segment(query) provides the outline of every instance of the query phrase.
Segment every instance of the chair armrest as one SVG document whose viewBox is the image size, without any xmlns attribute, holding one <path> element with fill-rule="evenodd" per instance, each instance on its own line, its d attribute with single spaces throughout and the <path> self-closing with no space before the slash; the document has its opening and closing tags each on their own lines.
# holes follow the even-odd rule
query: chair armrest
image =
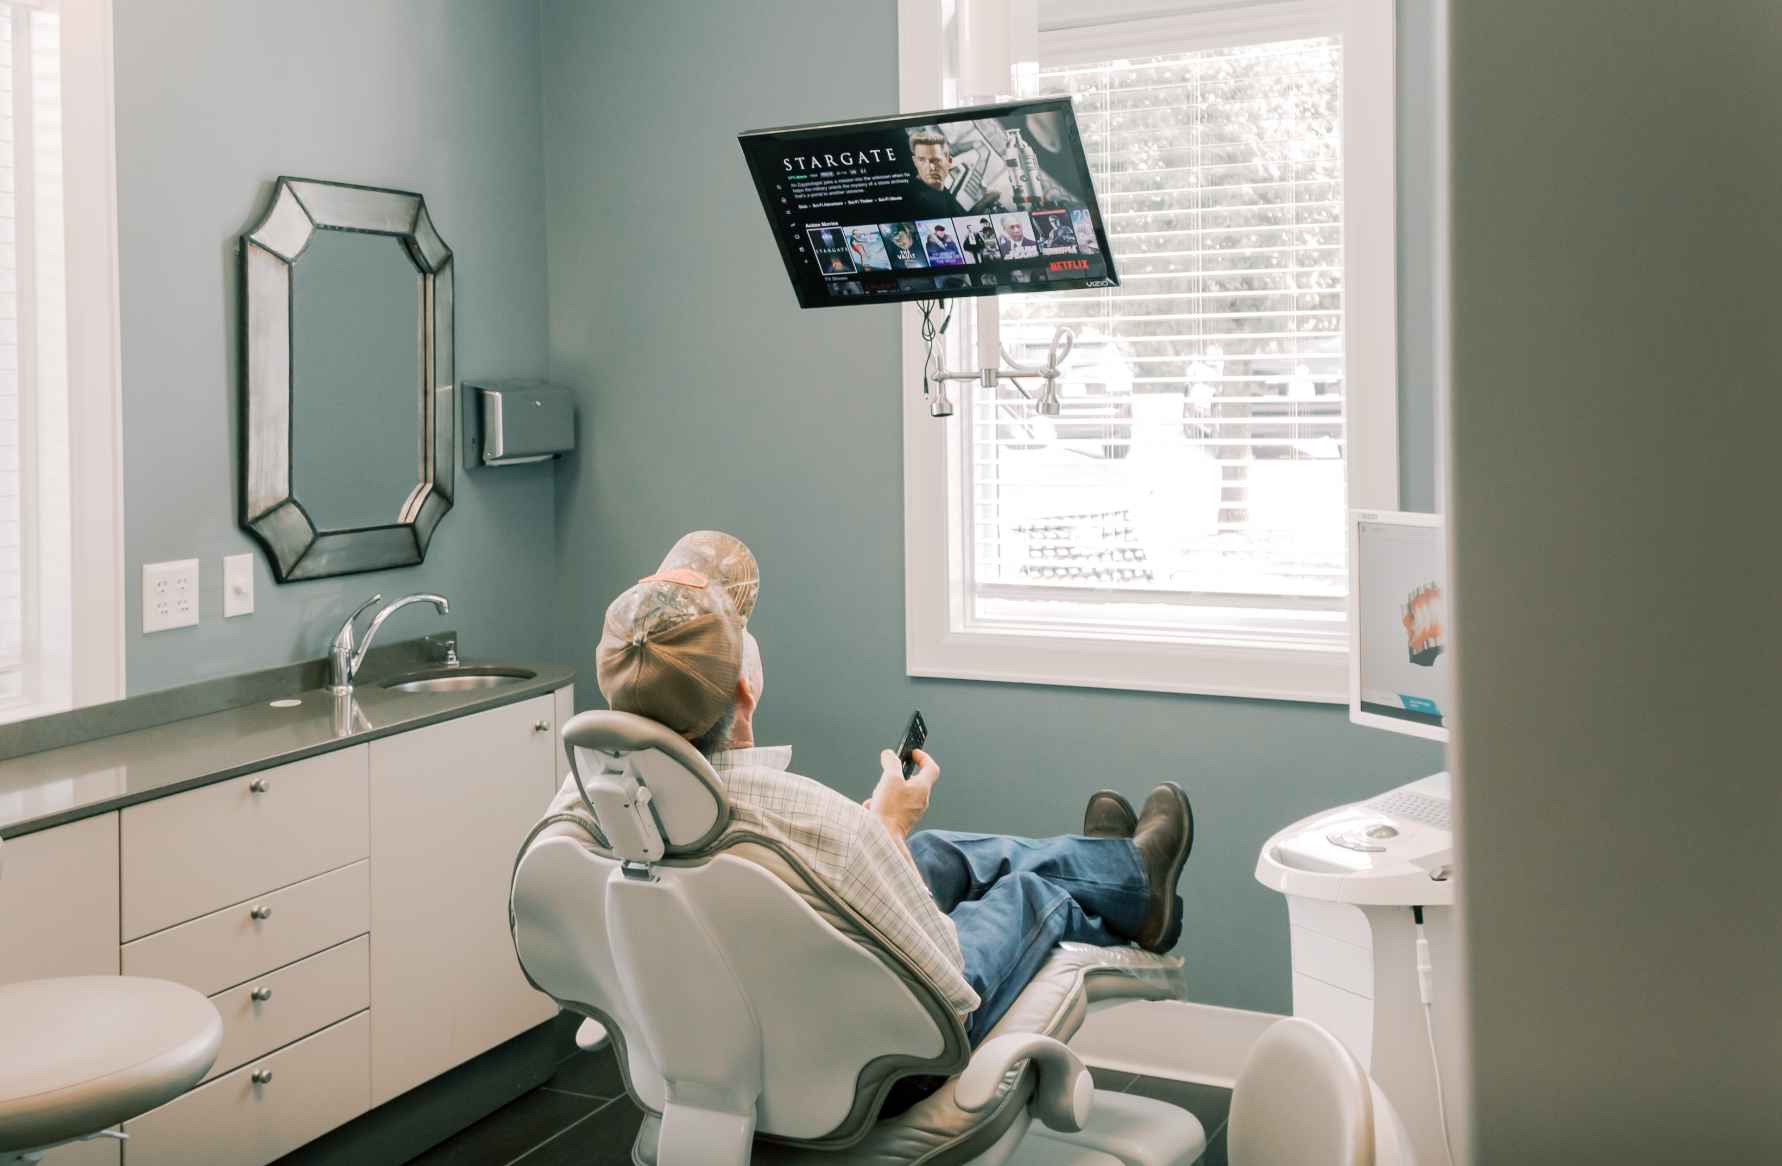
<svg viewBox="0 0 1782 1166">
<path fill-rule="evenodd" d="M 1051 1037 L 1035 1033 L 1010 1033 L 990 1040 L 978 1048 L 956 1082 L 954 1100 L 963 1109 L 974 1113 L 991 1104 L 1005 1075 L 1031 1061 L 1039 1074 L 1032 1106 L 1035 1114 L 1047 1127 L 1064 1132 L 1082 1131 L 1091 1111 L 1094 1083 L 1085 1065 L 1068 1046 Z"/>
</svg>

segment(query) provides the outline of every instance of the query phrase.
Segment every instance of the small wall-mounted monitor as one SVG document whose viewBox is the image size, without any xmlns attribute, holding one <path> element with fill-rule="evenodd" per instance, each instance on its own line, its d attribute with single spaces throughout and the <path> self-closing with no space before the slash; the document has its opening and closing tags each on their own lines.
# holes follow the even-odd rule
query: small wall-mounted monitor
<svg viewBox="0 0 1782 1166">
<path fill-rule="evenodd" d="M 1452 706 L 1452 671 L 1446 612 L 1447 579 L 1442 520 L 1439 515 L 1359 510 L 1350 514 L 1350 720 L 1356 724 L 1389 729 L 1439 741 L 1448 740 L 1448 715 Z"/>
<path fill-rule="evenodd" d="M 738 136 L 801 308 L 1117 286 L 1118 281 L 1070 100 L 1057 98 L 874 119 L 753 131 Z"/>
</svg>

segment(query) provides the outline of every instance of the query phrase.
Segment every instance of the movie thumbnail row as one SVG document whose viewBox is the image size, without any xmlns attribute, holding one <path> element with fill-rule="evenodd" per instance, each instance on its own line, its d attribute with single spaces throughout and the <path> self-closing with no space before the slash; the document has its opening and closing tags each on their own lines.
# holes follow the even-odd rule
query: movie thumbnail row
<svg viewBox="0 0 1782 1166">
<path fill-rule="evenodd" d="M 974 273 L 963 271 L 941 274 L 903 275 L 889 281 L 883 276 L 870 277 L 867 282 L 857 279 L 833 277 L 824 286 L 832 296 L 868 296 L 892 293 L 917 293 L 940 292 L 978 288 L 1019 289 L 1025 286 L 1057 281 L 1075 283 L 1104 273 L 1098 260 L 1092 271 L 1073 270 L 1050 272 L 1044 268 L 1020 268 Z M 1087 261 L 1077 260 L 1078 266 Z"/>
<path fill-rule="evenodd" d="M 863 272 L 960 267 L 984 263 L 1019 261 L 1065 255 L 1098 255 L 1100 247 L 1093 221 L 1088 210 L 1053 209 L 989 214 L 961 218 L 806 228 L 814 255 L 824 276 L 841 277 Z"/>
</svg>

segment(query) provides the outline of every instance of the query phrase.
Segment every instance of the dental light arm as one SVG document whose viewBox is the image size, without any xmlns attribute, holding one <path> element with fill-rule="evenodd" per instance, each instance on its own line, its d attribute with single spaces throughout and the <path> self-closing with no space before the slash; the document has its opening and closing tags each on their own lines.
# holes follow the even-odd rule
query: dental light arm
<svg viewBox="0 0 1782 1166">
<path fill-rule="evenodd" d="M 974 1113 L 991 1104 L 1004 1077 L 1025 1062 L 1032 1061 L 1038 1075 L 1033 1104 L 1034 1114 L 1048 1127 L 1063 1132 L 1082 1131 L 1090 1115 L 1094 1089 L 1092 1078 L 1083 1062 L 1068 1046 L 1053 1038 L 1037 1033 L 1010 1033 L 987 1041 L 973 1053 L 971 1060 L 956 1082 L 955 1101 L 961 1108 Z"/>
<path fill-rule="evenodd" d="M 957 371 L 946 368 L 943 340 L 953 315 L 944 300 L 918 302 L 922 317 L 922 337 L 925 345 L 924 394 L 928 397 L 931 416 L 938 418 L 952 416 L 955 410 L 945 391 L 949 382 L 976 382 L 986 388 L 993 388 L 1004 377 L 1024 393 L 1018 377 L 1039 377 L 1044 383 L 1034 405 L 1036 415 L 1057 416 L 1062 411 L 1056 383 L 1062 374 L 1061 366 L 1074 345 L 1074 332 L 1063 325 L 1055 329 L 1045 365 L 1037 367 L 1016 365 L 1004 348 L 999 353 L 1003 367 L 987 363 L 977 371 Z M 937 326 L 933 314 L 937 311 L 944 312 Z"/>
<path fill-rule="evenodd" d="M 1040 396 L 1035 403 L 1035 413 L 1044 416 L 1057 416 L 1062 411 L 1057 389 L 1057 381 L 1063 364 L 1074 347 L 1074 333 L 1069 329 L 1061 326 L 1055 329 L 1049 348 L 1046 365 L 1036 367 L 1028 367 L 1017 364 L 1004 346 L 1000 350 L 1001 358 L 1006 367 L 1001 373 L 1019 386 L 1015 374 L 1041 377 L 1045 383 Z"/>
</svg>

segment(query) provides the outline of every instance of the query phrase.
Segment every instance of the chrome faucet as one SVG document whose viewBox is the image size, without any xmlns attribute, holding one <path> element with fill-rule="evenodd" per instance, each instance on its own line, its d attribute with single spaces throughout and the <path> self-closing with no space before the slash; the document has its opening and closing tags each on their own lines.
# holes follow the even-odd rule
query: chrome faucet
<svg viewBox="0 0 1782 1166">
<path fill-rule="evenodd" d="M 362 641 L 355 646 L 355 624 L 359 616 L 383 598 L 381 594 L 374 595 L 349 616 L 334 637 L 330 651 L 331 669 L 329 691 L 338 696 L 350 693 L 357 673 L 380 627 L 391 614 L 403 607 L 418 602 L 431 602 L 440 614 L 449 614 L 449 602 L 439 594 L 421 593 L 400 597 L 379 610 L 368 625 Z"/>
</svg>

